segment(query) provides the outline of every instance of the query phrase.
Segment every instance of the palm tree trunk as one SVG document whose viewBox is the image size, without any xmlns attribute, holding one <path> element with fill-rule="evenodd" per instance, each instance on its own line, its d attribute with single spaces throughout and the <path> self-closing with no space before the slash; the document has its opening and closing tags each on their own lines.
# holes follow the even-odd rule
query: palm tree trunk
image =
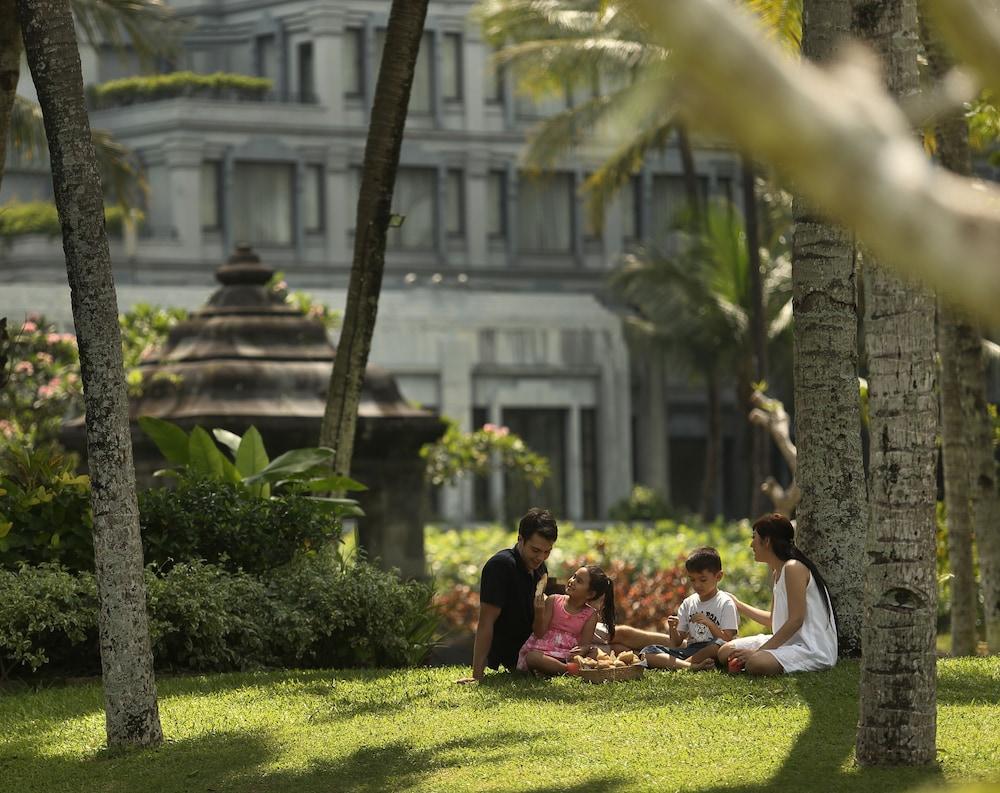
<svg viewBox="0 0 1000 793">
<path fill-rule="evenodd" d="M 393 0 L 388 21 L 385 45 L 373 102 L 358 202 L 354 254 L 343 325 L 335 359 L 321 432 L 321 444 L 335 448 L 334 470 L 340 475 L 349 475 L 361 389 L 369 354 L 376 319 L 385 258 L 386 236 L 391 213 L 391 205 L 412 83 L 429 0 Z"/>
<path fill-rule="evenodd" d="M 941 367 L 940 400 L 943 474 L 947 522 L 947 546 L 951 575 L 951 651 L 953 655 L 966 656 L 976 654 L 977 591 L 973 570 L 972 519 L 970 496 L 970 452 L 963 408 L 960 366 L 960 337 L 972 329 L 948 314 L 947 306 L 940 306 L 938 336 Z"/>
<path fill-rule="evenodd" d="M 858 272 L 853 239 L 848 233 L 815 214 L 801 199 L 795 199 L 792 268 L 794 323 L 794 394 L 797 455 L 796 481 L 802 494 L 796 513 L 798 542 L 808 556 L 816 561 L 829 585 L 838 618 L 841 655 L 860 655 L 863 617 L 863 564 L 868 509 L 861 436 L 861 415 L 858 380 Z M 850 30 L 850 9 L 845 1 L 804 0 L 803 54 L 816 61 L 827 61 L 834 53 L 834 44 Z"/>
<path fill-rule="evenodd" d="M 704 214 L 702 210 L 702 197 L 698 182 L 698 176 L 695 164 L 692 146 L 686 127 L 681 123 L 677 123 L 673 126 L 677 134 L 677 139 L 680 155 L 686 196 L 693 228 L 701 230 L 704 226 Z"/>
<path fill-rule="evenodd" d="M 91 477 L 96 580 L 99 600 L 99 625 L 108 745 L 114 747 L 160 744 L 162 735 L 157 705 L 147 615 L 135 482 L 117 303 L 104 220 L 102 190 L 84 99 L 80 59 L 68 0 L 18 0 L 18 11 L 29 64 L 43 112 L 51 164 L 55 201 L 60 218 L 83 380 L 89 469 Z"/>
<path fill-rule="evenodd" d="M 20 72 L 20 61 L 22 49 L 22 39 L 16 11 L 16 0 L 0 0 L 0 186 L 2 186 L 7 152 L 7 144 L 10 133 L 10 120 Z"/>
<path fill-rule="evenodd" d="M 976 651 L 977 588 L 974 574 L 971 493 L 975 470 L 971 460 L 976 424 L 973 402 L 964 395 L 962 351 L 971 347 L 981 357 L 981 339 L 975 328 L 947 306 L 940 303 L 938 317 L 938 335 L 941 370 L 940 400 L 943 472 L 947 518 L 949 566 L 951 573 L 951 650 L 953 655 L 973 655 Z M 969 176 L 972 172 L 967 123 L 962 112 L 953 112 L 940 119 L 935 128 L 938 155 L 943 166 L 963 176 Z M 921 19 L 920 31 L 930 74 L 934 79 L 942 79 L 952 66 L 935 34 Z M 985 375 L 980 366 L 979 376 Z"/>
<path fill-rule="evenodd" d="M 869 369 L 869 401 L 872 438 L 871 461 L 871 509 L 865 582 L 865 617 L 856 757 L 861 765 L 924 765 L 936 761 L 936 660 L 935 653 L 937 586 L 935 556 L 935 531 L 937 399 L 935 393 L 934 340 L 934 296 L 897 279 L 875 262 L 872 267 L 872 293 L 868 295 L 867 342 Z M 899 97 L 917 91 L 917 0 L 888 0 L 878 4 L 856 0 L 856 35 L 871 44 L 886 64 L 890 92 Z"/>
<path fill-rule="evenodd" d="M 742 155 L 742 180 L 744 221 L 747 243 L 751 315 L 751 328 L 753 359 L 753 377 L 758 384 L 767 380 L 767 333 L 761 269 L 758 211 L 754 163 L 748 156 Z M 760 485 L 767 473 L 767 463 L 768 437 L 765 429 L 751 424 L 750 438 L 751 478 L 751 515 L 758 515 L 762 508 Z M 755 389 L 749 387 L 744 409 L 747 415 L 753 408 L 750 397 Z"/>
<path fill-rule="evenodd" d="M 721 404 L 718 376 L 714 371 L 707 375 L 706 393 L 707 401 L 707 441 L 701 505 L 701 515 L 707 521 L 714 520 L 717 514 L 716 501 L 722 441 Z"/>
<path fill-rule="evenodd" d="M 998 474 L 993 443 L 993 427 L 987 409 L 985 366 L 983 358 L 981 335 L 977 332 L 964 337 L 960 349 L 960 381 L 962 385 L 964 410 L 972 436 L 969 445 L 972 458 L 971 472 L 973 477 L 971 490 L 973 521 L 973 527 L 979 554 L 979 566 L 984 605 L 985 634 L 988 648 L 991 653 L 1000 653 L 1000 494 L 997 481 Z"/>
</svg>

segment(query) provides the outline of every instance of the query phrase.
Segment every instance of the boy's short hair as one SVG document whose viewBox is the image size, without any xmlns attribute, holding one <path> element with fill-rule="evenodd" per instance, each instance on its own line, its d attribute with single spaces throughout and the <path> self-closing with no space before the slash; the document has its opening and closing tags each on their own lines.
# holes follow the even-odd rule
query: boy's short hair
<svg viewBox="0 0 1000 793">
<path fill-rule="evenodd" d="M 519 523 L 518 533 L 526 540 L 530 540 L 532 536 L 536 534 L 553 543 L 558 539 L 558 527 L 555 519 L 547 509 L 533 507 L 522 517 Z"/>
<path fill-rule="evenodd" d="M 721 558 L 718 551 L 712 547 L 700 547 L 692 552 L 687 558 L 685 562 L 685 567 L 688 572 L 707 572 L 717 573 L 722 571 L 722 565 Z"/>
</svg>

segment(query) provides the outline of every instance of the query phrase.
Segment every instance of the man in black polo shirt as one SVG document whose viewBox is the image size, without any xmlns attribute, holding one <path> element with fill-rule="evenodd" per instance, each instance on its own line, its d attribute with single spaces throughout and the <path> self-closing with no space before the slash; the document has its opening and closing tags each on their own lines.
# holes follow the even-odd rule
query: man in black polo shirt
<svg viewBox="0 0 1000 793">
<path fill-rule="evenodd" d="M 482 679 L 486 667 L 497 669 L 502 665 L 509 671 L 515 670 L 519 650 L 531 633 L 534 614 L 534 597 L 536 586 L 543 575 L 547 575 L 545 562 L 558 536 L 558 528 L 554 518 L 549 511 L 541 508 L 531 508 L 520 521 L 517 542 L 513 548 L 501 550 L 487 561 L 481 574 L 479 620 L 474 644 L 472 677 L 460 679 L 460 683 L 476 682 Z"/>
</svg>

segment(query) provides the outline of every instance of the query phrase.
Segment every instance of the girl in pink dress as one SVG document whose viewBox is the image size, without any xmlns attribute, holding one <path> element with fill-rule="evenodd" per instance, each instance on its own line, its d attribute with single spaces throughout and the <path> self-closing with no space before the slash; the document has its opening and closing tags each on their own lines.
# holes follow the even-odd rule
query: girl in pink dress
<svg viewBox="0 0 1000 793">
<path fill-rule="evenodd" d="M 594 632 L 599 616 L 608 628 L 609 642 L 613 640 L 615 625 L 613 583 L 599 566 L 592 565 L 578 569 L 566 584 L 566 594 L 549 596 L 539 594 L 535 596 L 533 633 L 521 648 L 516 669 L 523 671 L 535 671 L 551 675 L 565 674 L 567 661 L 573 654 L 587 655 L 594 641 Z M 603 597 L 602 611 L 601 615 L 587 603 Z"/>
</svg>

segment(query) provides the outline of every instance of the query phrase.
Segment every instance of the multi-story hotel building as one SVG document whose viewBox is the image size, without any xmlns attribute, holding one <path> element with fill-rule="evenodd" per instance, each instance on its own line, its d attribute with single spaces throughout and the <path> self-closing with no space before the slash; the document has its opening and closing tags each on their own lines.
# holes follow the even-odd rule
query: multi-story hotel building
<svg viewBox="0 0 1000 793">
<path fill-rule="evenodd" d="M 704 456 L 705 419 L 700 387 L 688 385 L 684 375 L 648 367 L 628 351 L 620 318 L 604 299 L 608 274 L 622 253 L 643 241 L 664 240 L 684 194 L 679 153 L 674 146 L 652 156 L 608 212 L 600 234 L 589 225 L 577 188 L 602 158 L 599 148 L 579 150 L 543 178 L 531 178 L 520 165 L 526 135 L 541 117 L 580 99 L 577 95 L 538 103 L 518 94 L 511 74 L 496 71 L 469 2 L 432 0 L 416 72 L 394 203 L 406 223 L 392 230 L 372 360 L 395 373 L 405 396 L 455 419 L 466 428 L 488 422 L 507 425 L 552 460 L 553 478 L 537 495 L 499 475 L 477 487 L 467 483 L 443 494 L 441 514 L 456 521 L 515 515 L 537 500 L 572 520 L 598 519 L 638 481 L 655 485 L 680 506 L 697 504 Z M 139 301 L 196 308 L 213 286 L 213 273 L 238 241 L 249 241 L 264 261 L 283 271 L 290 285 L 342 309 L 352 252 L 357 186 L 389 3 L 355 0 L 172 0 L 178 14 L 190 24 L 173 69 L 263 76 L 272 80 L 272 93 L 258 101 L 181 96 L 93 110 L 91 121 L 134 150 L 144 165 L 151 191 L 139 236 L 113 240 L 112 252 L 122 309 Z M 0 241 L 0 316 L 39 312 L 66 325 L 72 320 L 59 239 L 20 237 Z M 702 185 L 709 194 L 739 195 L 737 159 L 726 150 L 700 149 L 694 153 Z M 113 48 L 82 48 L 85 81 L 95 84 L 141 72 L 136 59 Z M 11 159 L 0 201 L 48 198 L 52 190 L 45 168 Z M 731 512 L 746 508 L 730 483 L 746 480 L 734 451 L 740 418 L 732 413 L 728 418 L 719 504 Z M 25 72 L 21 90 L 30 96 L 30 79 Z"/>
</svg>

